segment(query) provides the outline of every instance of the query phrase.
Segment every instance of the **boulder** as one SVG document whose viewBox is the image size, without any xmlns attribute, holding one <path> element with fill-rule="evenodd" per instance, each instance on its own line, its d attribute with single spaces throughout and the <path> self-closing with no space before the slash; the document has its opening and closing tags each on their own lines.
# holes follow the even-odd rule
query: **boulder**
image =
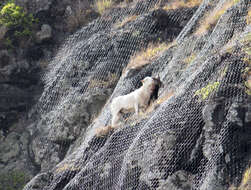
<svg viewBox="0 0 251 190">
<path fill-rule="evenodd" d="M 3 40 L 3 39 L 5 35 L 8 30 L 6 26 L 2 25 L 1 27 L 0 25 L 0 41 Z"/>
<path fill-rule="evenodd" d="M 9 65 L 13 65 L 14 63 L 13 55 L 12 55 L 6 50 L 1 50 L 0 53 L 0 69 L 2 69 L 6 66 Z"/>
<path fill-rule="evenodd" d="M 176 172 L 167 178 L 167 180 L 163 181 L 157 189 L 158 190 L 191 190 L 192 188 L 191 182 L 191 178 L 188 172 L 184 171 L 181 170 Z"/>
<path fill-rule="evenodd" d="M 21 150 L 20 149 L 18 142 L 18 135 L 14 133 L 8 135 L 8 137 L 3 140 L 0 144 L 0 163 L 5 163 L 5 164 L 18 157 Z"/>
<path fill-rule="evenodd" d="M 51 26 L 47 24 L 43 24 L 41 27 L 41 30 L 40 31 L 36 33 L 36 39 L 38 43 L 39 41 L 39 43 L 45 40 L 47 40 L 51 38 L 52 36 L 52 30 Z"/>
<path fill-rule="evenodd" d="M 37 13 L 43 11 L 48 11 L 53 2 L 53 0 L 30 0 L 27 2 L 27 6 L 30 11 L 36 14 Z"/>
<path fill-rule="evenodd" d="M 50 178 L 50 175 L 46 173 L 41 173 L 39 174 L 32 179 L 24 188 L 24 189 L 31 190 L 42 190 L 48 182 Z"/>
</svg>

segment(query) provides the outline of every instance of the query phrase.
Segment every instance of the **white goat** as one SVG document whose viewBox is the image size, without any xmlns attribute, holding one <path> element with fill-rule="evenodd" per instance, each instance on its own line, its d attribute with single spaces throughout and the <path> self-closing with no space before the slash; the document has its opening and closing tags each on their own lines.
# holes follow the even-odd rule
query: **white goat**
<svg viewBox="0 0 251 190">
<path fill-rule="evenodd" d="M 115 97 L 117 98 L 114 98 L 111 104 L 112 122 L 111 121 L 112 128 L 116 128 L 118 125 L 119 118 L 120 116 L 120 112 L 124 110 L 127 110 L 134 109 L 137 116 L 139 112 L 139 108 L 142 107 L 145 109 L 148 105 L 150 98 L 155 86 L 155 82 L 153 78 L 149 77 L 147 77 L 143 79 L 145 80 L 140 81 L 144 84 L 140 87 L 140 88 L 126 95 Z"/>
</svg>

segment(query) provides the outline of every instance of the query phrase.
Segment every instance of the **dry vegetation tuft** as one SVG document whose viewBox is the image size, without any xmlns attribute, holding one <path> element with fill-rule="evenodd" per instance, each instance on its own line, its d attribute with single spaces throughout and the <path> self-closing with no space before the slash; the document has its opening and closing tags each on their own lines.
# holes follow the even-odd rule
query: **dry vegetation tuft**
<svg viewBox="0 0 251 190">
<path fill-rule="evenodd" d="M 136 20 L 137 16 L 138 15 L 134 15 L 124 18 L 124 20 L 120 21 L 114 25 L 116 26 L 114 27 L 118 28 L 122 27 L 126 24 L 135 20 Z"/>
<path fill-rule="evenodd" d="M 247 56 L 251 56 L 251 32 L 247 33 L 240 41 L 241 42 L 243 46 L 242 50 L 244 51 Z"/>
<path fill-rule="evenodd" d="M 238 190 L 250 190 L 251 186 L 251 167 L 249 167 L 245 172 L 243 176 L 243 177 L 240 187 L 239 186 Z"/>
<path fill-rule="evenodd" d="M 227 53 L 225 52 L 229 53 L 232 53 L 234 49 L 237 44 L 237 42 L 241 34 L 239 33 L 241 32 L 236 32 L 228 42 L 222 47 L 221 52 L 222 53 Z"/>
<path fill-rule="evenodd" d="M 113 4 L 113 1 L 111 0 L 96 0 L 95 5 L 97 9 L 98 12 L 102 15 L 106 9 L 110 8 Z"/>
<path fill-rule="evenodd" d="M 188 64 L 195 60 L 196 56 L 195 52 L 194 54 L 193 52 L 191 55 L 186 58 L 185 58 L 184 62 L 187 64 Z"/>
<path fill-rule="evenodd" d="M 99 88 L 104 88 L 112 86 L 118 79 L 118 75 L 114 74 L 116 73 L 111 73 L 106 80 L 96 79 L 94 79 L 90 80 L 90 82 L 88 86 L 88 89 Z"/>
<path fill-rule="evenodd" d="M 244 84 L 246 91 L 247 94 L 251 96 L 251 32 L 249 32 L 239 40 L 242 46 L 242 51 L 245 55 L 242 60 L 247 66 L 246 67 L 242 72 L 242 73 L 244 80 Z"/>
<path fill-rule="evenodd" d="M 246 20 L 248 25 L 251 24 L 251 7 L 250 9 L 249 7 L 247 16 Z"/>
<path fill-rule="evenodd" d="M 245 78 L 244 84 L 246 91 L 247 94 L 251 96 L 251 63 L 250 65 L 251 61 L 249 59 L 247 63 L 250 64 L 244 69 L 242 75 L 243 73 L 243 77 Z"/>
<path fill-rule="evenodd" d="M 77 0 L 70 9 L 67 8 L 67 20 L 66 18 L 67 29 L 71 32 L 72 32 L 76 29 L 82 26 L 88 22 L 88 14 L 89 14 L 94 11 L 85 3 L 80 0 Z"/>
<path fill-rule="evenodd" d="M 173 91 L 169 91 L 164 94 L 164 95 L 157 99 L 156 103 L 159 104 L 161 104 L 166 101 L 174 95 L 174 92 Z"/>
<path fill-rule="evenodd" d="M 144 50 L 137 53 L 131 58 L 129 63 L 126 69 L 126 70 L 131 69 L 139 68 L 149 63 L 155 58 L 168 49 L 174 45 L 175 45 L 175 42 L 174 42 L 167 45 L 166 43 L 154 44 L 150 44 L 147 49 Z"/>
<path fill-rule="evenodd" d="M 96 129 L 96 136 L 99 137 L 103 137 L 109 133 L 109 132 L 113 130 L 112 126 L 106 126 Z"/>
<path fill-rule="evenodd" d="M 199 36 L 205 34 L 208 30 L 214 26 L 215 26 L 219 19 L 226 11 L 227 10 L 239 1 L 233 0 L 229 0 L 224 3 L 221 8 L 217 8 L 205 15 L 204 20 L 203 18 L 198 29 L 195 33 L 195 35 Z"/>
<path fill-rule="evenodd" d="M 57 173 L 60 173 L 66 171 L 75 171 L 80 170 L 80 167 L 77 167 L 72 164 L 74 163 L 64 163 L 61 167 L 61 164 L 56 170 Z"/>
<path fill-rule="evenodd" d="M 186 7 L 187 8 L 191 8 L 197 6 L 199 6 L 201 4 L 202 0 L 190 0 L 184 1 L 186 0 L 179 0 L 181 1 L 177 1 L 169 3 L 165 6 L 162 8 L 167 11 L 168 10 L 182 8 Z"/>
</svg>

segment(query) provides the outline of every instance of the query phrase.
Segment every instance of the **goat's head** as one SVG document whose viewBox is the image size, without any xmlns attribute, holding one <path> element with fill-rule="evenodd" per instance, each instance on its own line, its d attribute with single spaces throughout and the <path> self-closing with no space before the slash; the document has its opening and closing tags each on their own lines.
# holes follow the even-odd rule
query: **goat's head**
<svg viewBox="0 0 251 190">
<path fill-rule="evenodd" d="M 145 86 L 149 86 L 154 84 L 154 79 L 150 77 L 146 77 L 142 80 L 141 81 L 144 87 Z"/>
<path fill-rule="evenodd" d="M 163 84 L 160 79 L 159 74 L 157 77 L 153 77 L 153 78 L 155 85 L 159 87 L 160 88 L 164 87 L 163 86 Z"/>
</svg>

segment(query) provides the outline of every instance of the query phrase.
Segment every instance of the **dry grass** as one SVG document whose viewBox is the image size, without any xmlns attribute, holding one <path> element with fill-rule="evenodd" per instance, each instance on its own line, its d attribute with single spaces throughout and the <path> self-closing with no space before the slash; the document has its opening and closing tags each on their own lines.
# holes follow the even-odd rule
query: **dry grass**
<svg viewBox="0 0 251 190">
<path fill-rule="evenodd" d="M 144 113 L 141 113 L 141 117 L 142 115 L 143 117 L 148 115 L 148 113 L 150 113 L 155 110 L 157 106 L 165 102 L 169 99 L 174 95 L 174 92 L 172 91 L 166 91 L 163 95 L 156 100 L 157 101 L 151 102 L 151 103 L 147 108 Z"/>
<path fill-rule="evenodd" d="M 217 8 L 215 9 L 211 12 L 205 15 L 204 20 L 203 18 L 198 29 L 195 33 L 195 35 L 199 36 L 205 34 L 208 30 L 214 26 L 215 26 L 219 19 L 226 11 L 227 10 L 239 1 L 240 0 L 228 0 L 230 1 L 226 1 L 221 8 Z"/>
<path fill-rule="evenodd" d="M 96 0 L 95 4 L 95 8 L 96 7 L 98 12 L 102 15 L 106 9 L 110 8 L 113 4 L 113 1 L 111 0 Z"/>
<path fill-rule="evenodd" d="M 245 172 L 243 176 L 243 177 L 240 187 L 239 186 L 238 190 L 250 190 L 251 188 L 251 167 L 249 167 Z"/>
<path fill-rule="evenodd" d="M 183 1 L 185 0 L 181 0 L 173 2 L 167 4 L 167 5 L 162 8 L 167 11 L 168 10 L 182 8 L 186 7 L 187 8 L 191 8 L 197 6 L 199 6 L 201 4 L 202 0 L 191 0 Z"/>
<path fill-rule="evenodd" d="M 226 75 L 229 67 L 229 65 L 226 65 L 221 71 L 220 69 L 219 76 L 219 80 L 218 78 L 219 81 L 223 79 Z"/>
<path fill-rule="evenodd" d="M 124 18 L 124 20 L 120 21 L 114 25 L 116 26 L 114 27 L 118 28 L 122 27 L 126 24 L 135 20 L 136 20 L 137 16 L 138 15 L 134 15 Z"/>
<path fill-rule="evenodd" d="M 240 41 L 242 43 L 243 47 L 242 49 L 249 58 L 251 55 L 251 32 L 247 33 Z"/>
<path fill-rule="evenodd" d="M 232 53 L 234 49 L 237 44 L 237 42 L 239 39 L 241 34 L 240 32 L 236 32 L 232 37 L 223 47 L 220 52 L 221 54 L 223 53 L 227 53 L 225 52 L 229 53 Z"/>
<path fill-rule="evenodd" d="M 244 84 L 244 85 L 246 89 L 246 93 L 251 96 L 251 46 L 250 48 L 251 42 L 251 33 L 247 33 L 240 41 L 241 42 L 243 47 L 242 48 L 243 52 L 245 53 L 245 57 L 243 58 L 243 62 L 247 64 L 247 66 L 244 70 L 242 74 L 244 79 L 245 79 Z"/>
<path fill-rule="evenodd" d="M 247 16 L 246 20 L 248 25 L 251 24 L 251 7 L 250 9 L 249 7 Z"/>
<path fill-rule="evenodd" d="M 243 71 L 242 75 L 245 80 L 244 79 L 244 84 L 246 91 L 247 94 L 251 96 L 251 63 L 250 59 L 247 61 L 244 60 L 244 63 L 245 61 L 248 65 Z"/>
<path fill-rule="evenodd" d="M 155 58 L 168 49 L 174 45 L 174 42 L 167 45 L 166 43 L 155 44 L 150 44 L 146 50 L 141 51 L 137 53 L 131 58 L 129 63 L 126 69 L 126 70 L 139 68 L 147 64 L 148 64 Z"/>
<path fill-rule="evenodd" d="M 169 91 L 164 94 L 164 95 L 157 99 L 156 104 L 163 104 L 161 103 L 165 102 L 174 95 L 174 92 L 173 91 Z"/>
<path fill-rule="evenodd" d="M 80 170 L 80 167 L 77 167 L 68 163 L 64 163 L 63 165 L 58 167 L 56 170 L 57 173 L 60 173 L 66 171 L 75 171 Z"/>
<path fill-rule="evenodd" d="M 106 80 L 94 79 L 91 80 L 88 86 L 88 89 L 97 88 L 97 87 L 100 88 L 104 88 L 108 87 L 112 85 L 118 80 L 118 76 L 114 73 L 111 73 Z"/>
<path fill-rule="evenodd" d="M 249 168 L 248 168 L 244 174 L 242 184 L 247 184 L 249 180 L 250 182 L 251 180 L 251 167 Z"/>
<path fill-rule="evenodd" d="M 113 126 L 103 126 L 105 127 L 98 128 L 96 131 L 96 137 L 103 137 L 109 133 L 109 132 L 114 130 L 115 129 L 111 127 Z"/>
<path fill-rule="evenodd" d="M 162 0 L 160 0 L 149 10 L 152 11 L 153 11 L 161 8 Z"/>
<path fill-rule="evenodd" d="M 188 64 L 195 60 L 196 56 L 195 52 L 194 54 L 193 52 L 191 55 L 186 58 L 185 58 L 184 62 L 187 64 Z"/>
</svg>

